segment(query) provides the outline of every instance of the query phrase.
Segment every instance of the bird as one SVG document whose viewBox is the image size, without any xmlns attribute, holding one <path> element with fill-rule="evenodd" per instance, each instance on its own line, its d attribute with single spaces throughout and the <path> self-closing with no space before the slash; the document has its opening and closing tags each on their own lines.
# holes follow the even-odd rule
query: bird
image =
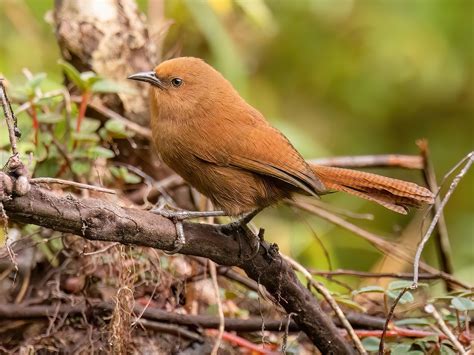
<svg viewBox="0 0 474 355">
<path fill-rule="evenodd" d="M 282 132 L 272 126 L 258 110 L 246 102 L 228 80 L 219 72 L 200 58 L 180 57 L 161 62 L 154 70 L 129 75 L 128 79 L 149 83 L 150 122 L 153 142 L 163 161 L 193 187 L 212 201 L 215 211 L 174 211 L 161 209 L 158 213 L 175 221 L 177 229 L 176 253 L 185 242 L 181 220 L 203 216 L 224 216 L 238 217 L 246 223 L 264 208 L 299 194 L 317 197 L 337 191 L 342 191 L 379 204 L 398 213 L 406 214 L 409 207 L 417 207 L 434 202 L 434 195 L 430 190 L 414 183 L 356 170 L 316 165 L 306 161 Z"/>
</svg>

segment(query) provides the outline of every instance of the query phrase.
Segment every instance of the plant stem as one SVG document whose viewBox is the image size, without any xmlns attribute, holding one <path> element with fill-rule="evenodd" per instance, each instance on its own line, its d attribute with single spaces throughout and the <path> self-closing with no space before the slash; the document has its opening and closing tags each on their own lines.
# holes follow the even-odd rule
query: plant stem
<svg viewBox="0 0 474 355">
<path fill-rule="evenodd" d="M 78 116 L 76 127 L 76 131 L 79 132 L 81 127 L 81 124 L 85 115 L 85 114 L 91 94 L 89 90 L 86 90 L 82 93 Z"/>
</svg>

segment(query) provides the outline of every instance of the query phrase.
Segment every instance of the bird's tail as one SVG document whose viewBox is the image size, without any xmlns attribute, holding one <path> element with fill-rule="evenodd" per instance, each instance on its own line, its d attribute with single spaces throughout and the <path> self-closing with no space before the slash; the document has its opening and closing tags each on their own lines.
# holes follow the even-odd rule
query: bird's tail
<svg viewBox="0 0 474 355">
<path fill-rule="evenodd" d="M 434 201 L 434 196 L 431 191 L 414 183 L 386 177 L 375 174 L 354 170 L 310 164 L 316 174 L 329 191 L 342 191 L 379 204 L 389 209 L 402 214 L 406 214 L 409 207 L 419 207 L 424 204 L 432 204 Z"/>
</svg>

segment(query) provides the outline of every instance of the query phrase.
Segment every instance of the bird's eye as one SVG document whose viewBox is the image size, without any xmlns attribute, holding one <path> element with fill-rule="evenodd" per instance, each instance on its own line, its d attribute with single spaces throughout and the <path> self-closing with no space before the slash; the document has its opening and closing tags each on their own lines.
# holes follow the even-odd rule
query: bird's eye
<svg viewBox="0 0 474 355">
<path fill-rule="evenodd" d="M 178 78 L 174 78 L 171 80 L 171 84 L 175 87 L 178 87 L 182 85 L 183 81 L 182 79 Z"/>
</svg>

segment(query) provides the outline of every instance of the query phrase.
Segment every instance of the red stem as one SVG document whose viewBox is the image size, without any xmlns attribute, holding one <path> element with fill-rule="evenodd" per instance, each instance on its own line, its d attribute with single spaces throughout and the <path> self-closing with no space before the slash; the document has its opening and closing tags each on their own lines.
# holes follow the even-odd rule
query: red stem
<svg viewBox="0 0 474 355">
<path fill-rule="evenodd" d="M 399 337 L 420 338 L 434 335 L 439 336 L 440 339 L 444 339 L 448 338 L 443 334 L 440 334 L 432 332 L 414 329 L 410 329 L 395 327 L 391 329 L 386 331 L 385 336 L 388 337 L 394 337 L 401 336 Z M 359 337 L 363 338 L 372 336 L 373 337 L 381 337 L 383 332 L 382 330 L 355 330 L 355 332 Z"/>
<path fill-rule="evenodd" d="M 78 133 L 80 130 L 81 124 L 85 115 L 85 114 L 90 97 L 90 90 L 86 90 L 82 93 L 81 100 L 78 115 L 76 130 Z"/>
<path fill-rule="evenodd" d="M 265 355 L 269 355 L 278 354 L 277 352 L 270 350 L 264 348 L 256 345 L 245 339 L 234 334 L 228 332 L 224 332 L 221 338 L 236 345 L 240 347 L 245 348 L 249 350 L 254 353 Z M 209 329 L 205 331 L 208 335 L 215 336 L 218 334 L 218 331 L 213 329 Z"/>
</svg>

